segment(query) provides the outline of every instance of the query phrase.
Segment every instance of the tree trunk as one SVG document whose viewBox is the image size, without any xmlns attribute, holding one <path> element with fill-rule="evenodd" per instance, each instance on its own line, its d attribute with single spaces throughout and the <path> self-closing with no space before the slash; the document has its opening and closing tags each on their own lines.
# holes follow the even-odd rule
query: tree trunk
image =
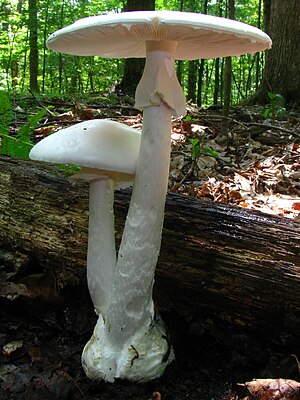
<svg viewBox="0 0 300 400">
<path fill-rule="evenodd" d="M 121 82 L 121 90 L 124 94 L 133 96 L 134 98 L 136 88 L 142 76 L 144 68 L 145 63 L 145 59 L 134 58 L 125 59 L 123 78 Z M 124 11 L 135 11 L 139 10 L 143 11 L 150 10 L 155 10 L 155 0 L 127 0 L 126 9 L 125 7 Z"/>
<path fill-rule="evenodd" d="M 218 104 L 219 95 L 220 87 L 220 58 L 217 58 L 215 61 L 215 72 L 214 87 L 213 104 L 216 105 Z"/>
<path fill-rule="evenodd" d="M 196 102 L 196 91 L 197 79 L 198 61 L 196 60 L 192 60 L 188 62 L 188 90 L 187 101 L 191 100 L 194 105 Z"/>
<path fill-rule="evenodd" d="M 37 0 L 29 0 L 29 5 L 28 3 L 29 11 L 28 27 L 29 29 L 29 38 L 30 54 L 29 58 L 30 70 L 30 89 L 34 92 L 38 92 L 38 30 L 37 26 L 38 22 L 37 17 Z"/>
<path fill-rule="evenodd" d="M 62 91 L 63 85 L 63 57 L 61 53 L 59 53 L 58 56 L 58 78 L 59 82 L 58 83 L 59 89 L 59 93 L 63 92 Z M 60 11 L 60 28 L 62 28 L 64 24 L 64 0 L 61 4 Z M 65 86 L 63 91 L 67 90 Z"/>
<path fill-rule="evenodd" d="M 300 54 L 299 50 L 300 32 L 299 16 L 300 14 L 300 0 L 294 0 L 284 1 L 280 0 L 272 0 L 271 2 L 265 1 L 267 15 L 265 21 L 267 31 L 273 42 L 272 49 L 266 53 L 266 58 L 264 75 L 262 83 L 258 90 L 254 100 L 264 103 L 268 102 L 267 94 L 270 92 L 282 95 L 288 103 L 293 103 L 300 104 Z M 268 17 L 268 9 L 270 14 Z"/>
<path fill-rule="evenodd" d="M 15 89 L 17 89 L 19 85 L 19 67 L 18 60 L 14 58 L 11 61 L 11 69 L 12 87 Z"/>
<path fill-rule="evenodd" d="M 43 31 L 43 53 L 42 72 L 42 92 L 43 94 L 45 90 L 45 86 L 46 82 L 45 83 L 46 75 L 46 51 L 47 47 L 46 44 L 48 33 L 48 26 L 49 6 L 50 0 L 47 0 L 46 4 L 45 2 L 45 21 Z"/>
<path fill-rule="evenodd" d="M 272 1 L 270 0 L 264 0 L 263 5 L 264 3 L 264 13 L 263 17 L 264 21 L 264 30 L 268 35 L 269 33 L 270 22 L 271 12 L 271 7 Z"/>
<path fill-rule="evenodd" d="M 205 60 L 203 59 L 201 59 L 199 64 L 198 79 L 197 96 L 197 106 L 200 107 L 202 106 L 202 92 L 203 84 L 204 66 Z"/>
<path fill-rule="evenodd" d="M 201 107 L 202 103 L 202 90 L 203 80 L 204 68 L 204 64 L 205 60 L 203 59 L 201 59 L 199 64 L 198 79 L 197 98 L 197 106 Z M 203 5 L 203 14 L 207 14 L 208 8 L 208 0 L 204 0 Z"/>
<path fill-rule="evenodd" d="M 224 76 L 224 94 L 223 99 L 224 97 L 223 110 L 222 115 L 223 115 L 222 126 L 221 131 L 222 129 L 222 135 L 227 134 L 229 121 L 228 119 L 230 107 L 231 97 L 231 84 L 232 78 L 231 80 L 232 70 L 232 61 L 231 57 L 226 57 L 225 59 Z M 228 3 L 228 18 L 230 19 L 234 19 L 234 0 L 229 0 Z"/>
<path fill-rule="evenodd" d="M 297 353 L 300 325 L 300 228 L 298 222 L 257 212 L 210 202 L 204 202 L 191 198 L 170 193 L 167 198 L 162 245 L 156 273 L 155 298 L 157 309 L 179 316 L 189 323 L 191 331 L 200 335 L 206 330 L 223 341 L 230 343 L 244 342 L 246 336 L 259 340 L 267 340 L 269 344 L 282 344 L 283 337 L 291 352 Z M 53 280 L 58 291 L 67 284 L 75 285 L 86 280 L 87 223 L 88 217 L 88 185 L 81 183 L 71 184 L 65 176 L 65 172 L 52 166 L 0 156 L 0 262 L 7 272 L 17 272 L 30 277 L 38 272 L 45 285 L 45 273 L 52 278 L 48 281 L 53 287 Z M 130 191 L 116 192 L 115 206 L 117 246 L 120 240 L 130 197 Z M 8 290 L 0 275 L 0 295 L 4 296 Z M 18 283 L 18 273 L 13 280 Z"/>
<path fill-rule="evenodd" d="M 261 70 L 261 65 L 260 61 L 261 59 L 261 55 L 258 51 L 255 56 L 256 69 L 255 76 L 255 86 L 256 90 L 258 89 L 260 80 Z M 262 7 L 262 0 L 259 0 L 258 9 L 258 22 L 257 26 L 260 30 L 261 29 L 261 25 Z M 250 74 L 249 75 L 250 77 Z"/>
</svg>

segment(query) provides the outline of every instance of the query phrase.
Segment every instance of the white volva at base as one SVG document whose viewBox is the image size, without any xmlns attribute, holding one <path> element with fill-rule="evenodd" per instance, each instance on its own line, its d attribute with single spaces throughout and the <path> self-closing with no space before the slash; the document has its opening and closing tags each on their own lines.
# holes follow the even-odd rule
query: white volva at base
<svg viewBox="0 0 300 400">
<path fill-rule="evenodd" d="M 97 380 L 104 380 L 112 383 L 117 378 L 125 379 L 138 382 L 148 381 L 160 377 L 164 372 L 166 367 L 174 358 L 174 354 L 168 339 L 163 322 L 160 320 L 153 321 L 150 326 L 145 326 L 137 332 L 129 341 L 124 344 L 122 348 L 118 348 L 110 343 L 109 334 L 107 330 L 103 319 L 100 315 L 92 337 L 84 348 L 82 356 L 82 364 L 86 374 L 90 379 Z"/>
</svg>

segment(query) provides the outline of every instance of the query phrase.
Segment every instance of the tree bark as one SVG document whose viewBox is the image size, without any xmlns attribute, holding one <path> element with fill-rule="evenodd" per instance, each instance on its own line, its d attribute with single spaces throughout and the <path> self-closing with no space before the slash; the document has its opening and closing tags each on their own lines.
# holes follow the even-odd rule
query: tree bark
<svg viewBox="0 0 300 400">
<path fill-rule="evenodd" d="M 266 57 L 264 75 L 262 82 L 253 100 L 263 103 L 268 102 L 267 94 L 270 92 L 282 95 L 288 103 L 293 103 L 300 104 L 300 54 L 299 50 L 300 32 L 299 16 L 300 14 L 300 4 L 299 0 L 292 0 L 286 1 L 278 0 L 264 1 L 265 9 L 265 29 L 270 36 L 273 42 L 272 49 L 266 52 Z"/>
<path fill-rule="evenodd" d="M 197 98 L 197 106 L 201 107 L 202 103 L 202 87 L 203 83 L 204 67 L 205 60 L 203 59 L 201 59 L 199 63 L 198 79 Z M 208 0 L 204 0 L 203 7 L 203 14 L 207 14 L 208 8 Z"/>
<path fill-rule="evenodd" d="M 144 68 L 145 63 L 145 59 L 134 58 L 125 59 L 123 78 L 121 84 L 121 90 L 124 94 L 129 95 L 134 97 L 136 88 L 142 76 Z M 126 7 L 124 10 L 125 12 L 142 10 L 141 11 L 151 10 L 155 10 L 155 0 L 127 0 Z"/>
<path fill-rule="evenodd" d="M 215 105 L 219 104 L 218 103 L 220 88 L 220 58 L 217 58 L 215 61 L 215 74 L 214 85 L 213 104 Z M 231 71 L 230 69 L 230 73 L 231 75 Z"/>
<path fill-rule="evenodd" d="M 228 133 L 228 129 L 229 121 L 228 119 L 229 115 L 231 99 L 231 93 L 232 71 L 232 57 L 225 57 L 224 78 L 224 89 L 223 100 L 224 98 L 222 115 L 223 117 L 221 130 L 222 134 L 225 135 Z M 234 19 L 234 0 L 228 0 L 228 19 Z"/>
<path fill-rule="evenodd" d="M 192 60 L 188 62 L 188 89 L 187 100 L 190 101 L 194 104 L 196 103 L 196 91 L 197 81 L 198 61 L 196 60 Z"/>
<path fill-rule="evenodd" d="M 34 92 L 38 92 L 38 29 L 37 24 L 38 26 L 37 11 L 37 0 L 29 0 L 28 6 L 29 12 L 28 24 L 29 32 L 29 36 L 30 54 L 29 58 L 30 68 L 30 89 Z"/>
<path fill-rule="evenodd" d="M 264 21 L 264 30 L 268 35 L 269 33 L 270 22 L 271 12 L 271 4 L 272 4 L 271 0 L 263 0 L 264 13 L 263 17 Z"/>
<path fill-rule="evenodd" d="M 188 322 L 192 332 L 201 335 L 206 330 L 228 344 L 238 341 L 244 343 L 246 335 L 261 341 L 260 335 L 270 343 L 278 345 L 284 343 L 295 353 L 299 347 L 300 315 L 300 227 L 298 222 L 241 208 L 203 201 L 170 193 L 167 198 L 162 245 L 157 269 L 154 296 L 157 309 L 178 316 Z M 67 285 L 77 285 L 86 281 L 87 222 L 88 218 L 88 185 L 83 183 L 70 183 L 63 170 L 44 164 L 0 156 L 0 263 L 8 272 L 20 272 L 12 278 L 16 283 L 21 272 L 22 276 L 46 272 L 54 278 L 58 290 Z M 130 198 L 130 191 L 116 192 L 115 207 L 117 245 L 119 244 Z M 1 281 L 0 275 L 0 296 L 5 290 L 5 282 Z"/>
</svg>

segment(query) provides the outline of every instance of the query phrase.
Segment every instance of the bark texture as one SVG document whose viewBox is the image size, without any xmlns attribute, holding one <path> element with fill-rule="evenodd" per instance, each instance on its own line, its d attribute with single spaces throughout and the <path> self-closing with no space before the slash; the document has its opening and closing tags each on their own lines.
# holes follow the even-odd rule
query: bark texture
<svg viewBox="0 0 300 400">
<path fill-rule="evenodd" d="M 268 92 L 277 93 L 282 95 L 288 103 L 295 103 L 300 104 L 300 53 L 299 49 L 300 37 L 300 26 L 299 22 L 300 8 L 300 4 L 299 0 L 290 0 L 288 1 L 276 0 L 265 1 L 265 29 L 270 36 L 273 42 L 272 49 L 266 53 L 266 58 L 264 76 L 261 86 L 258 90 L 256 98 L 260 101 L 264 103 L 268 101 L 267 96 Z"/>
<path fill-rule="evenodd" d="M 155 298 L 157 309 L 179 316 L 189 323 L 190 331 L 199 335 L 209 331 L 229 345 L 238 340 L 244 347 L 246 335 L 259 339 L 262 335 L 270 343 L 289 345 L 295 354 L 299 346 L 300 316 L 300 227 L 298 222 L 230 206 L 201 201 L 169 193 L 167 200 L 161 252 L 156 273 Z M 52 166 L 0 156 L 0 263 L 6 270 L 23 271 L 23 275 L 42 270 L 50 271 L 59 287 L 69 284 L 75 285 L 86 280 L 86 263 L 88 207 L 88 186 L 84 184 L 70 184 L 63 172 Z M 116 192 L 115 208 L 117 237 L 119 243 L 130 198 L 130 191 Z"/>
<path fill-rule="evenodd" d="M 34 92 L 38 92 L 38 28 L 37 5 L 37 0 L 29 0 L 28 9 L 29 14 L 28 18 L 29 36 L 29 41 L 30 53 L 29 57 L 30 71 L 30 89 Z"/>
<path fill-rule="evenodd" d="M 144 68 L 145 63 L 145 59 L 133 58 L 128 58 L 130 59 L 125 59 L 123 76 L 121 84 L 121 90 L 123 93 L 134 97 L 136 88 L 142 76 Z M 126 5 L 124 12 L 133 11 L 144 11 L 155 10 L 155 0 L 127 0 Z"/>
</svg>

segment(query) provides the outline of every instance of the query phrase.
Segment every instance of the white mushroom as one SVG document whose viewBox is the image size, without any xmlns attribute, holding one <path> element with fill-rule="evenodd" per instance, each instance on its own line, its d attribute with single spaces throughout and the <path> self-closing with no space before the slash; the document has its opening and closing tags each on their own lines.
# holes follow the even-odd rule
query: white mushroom
<svg viewBox="0 0 300 400">
<path fill-rule="evenodd" d="M 79 55 L 96 55 L 104 57 L 146 57 L 145 71 L 136 91 L 136 107 L 144 111 L 142 136 L 134 188 L 120 248 L 106 321 L 99 319 L 92 338 L 85 348 L 83 354 L 83 366 L 88 376 L 94 379 L 103 379 L 112 381 L 117 377 L 140 381 L 148 380 L 160 376 L 173 357 L 162 323 L 155 320 L 152 293 L 155 268 L 160 248 L 164 209 L 168 179 L 170 151 L 171 116 L 185 115 L 185 97 L 177 80 L 174 65 L 175 59 L 190 59 L 220 57 L 260 51 L 270 47 L 272 42 L 267 35 L 258 29 L 239 22 L 221 18 L 198 14 L 167 11 L 146 11 L 107 15 L 86 18 L 56 32 L 49 37 L 48 45 L 52 50 Z"/>
<path fill-rule="evenodd" d="M 90 183 L 89 206 L 89 226 L 87 264 L 87 278 L 89 291 L 97 314 L 101 314 L 105 319 L 110 299 L 112 283 L 116 265 L 115 237 L 113 203 L 114 199 L 114 190 L 131 186 L 133 182 L 141 135 L 138 131 L 123 124 L 108 120 L 92 120 L 83 122 L 56 132 L 37 143 L 30 152 L 30 159 L 64 164 L 68 163 L 85 167 L 71 178 L 85 180 Z"/>
</svg>

